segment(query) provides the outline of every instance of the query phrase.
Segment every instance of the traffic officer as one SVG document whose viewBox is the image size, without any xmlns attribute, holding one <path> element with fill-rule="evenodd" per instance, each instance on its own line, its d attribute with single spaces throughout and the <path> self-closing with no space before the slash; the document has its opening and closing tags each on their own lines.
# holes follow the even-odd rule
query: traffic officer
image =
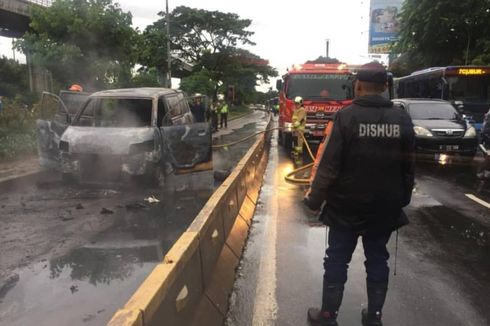
<svg viewBox="0 0 490 326">
<path fill-rule="evenodd" d="M 293 133 L 295 139 L 296 139 L 294 148 L 293 149 L 293 154 L 296 164 L 300 165 L 302 157 L 303 149 L 303 137 L 305 129 L 306 121 L 306 116 L 307 114 L 303 102 L 303 98 L 300 96 L 296 96 L 294 100 L 295 106 L 292 117 L 292 123 L 294 132 Z"/>
<path fill-rule="evenodd" d="M 314 211 L 321 210 L 320 218 L 328 227 L 328 246 L 324 260 L 323 298 L 321 310 L 313 308 L 308 309 L 308 320 L 314 325 L 337 325 L 336 319 L 343 295 L 344 285 L 347 280 L 347 268 L 357 244 L 358 237 L 362 238 L 366 262 L 368 307 L 362 311 L 362 324 L 380 326 L 382 308 L 384 304 L 387 291 L 389 270 L 387 262 L 389 255 L 386 246 L 392 232 L 409 222 L 402 208 L 410 203 L 414 181 L 414 136 L 413 125 L 408 114 L 381 96 L 387 86 L 387 73 L 383 66 L 374 62 L 362 66 L 358 72 L 355 84 L 356 97 L 352 104 L 336 114 L 331 134 L 319 157 L 316 174 L 303 202 Z"/>
</svg>

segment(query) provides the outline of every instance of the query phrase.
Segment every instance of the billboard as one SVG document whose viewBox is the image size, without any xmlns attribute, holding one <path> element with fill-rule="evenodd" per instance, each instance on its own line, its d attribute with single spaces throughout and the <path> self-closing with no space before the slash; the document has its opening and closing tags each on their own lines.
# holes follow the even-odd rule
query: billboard
<svg viewBox="0 0 490 326">
<path fill-rule="evenodd" d="M 368 53 L 390 53 L 390 48 L 393 42 L 397 40 L 400 29 L 399 14 L 404 0 L 371 0 L 370 7 L 369 41 Z"/>
</svg>

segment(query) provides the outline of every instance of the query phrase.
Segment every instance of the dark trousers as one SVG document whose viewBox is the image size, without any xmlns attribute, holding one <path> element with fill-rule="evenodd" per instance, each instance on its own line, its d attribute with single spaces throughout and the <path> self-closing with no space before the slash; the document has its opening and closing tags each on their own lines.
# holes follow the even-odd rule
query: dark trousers
<svg viewBox="0 0 490 326">
<path fill-rule="evenodd" d="M 389 269 L 388 264 L 389 254 L 386 247 L 392 232 L 390 231 L 380 234 L 360 234 L 352 231 L 335 228 L 329 228 L 328 233 L 328 246 L 324 260 L 324 282 L 330 284 L 344 284 L 347 280 L 347 270 L 358 241 L 358 237 L 361 236 L 366 259 L 364 263 L 366 270 L 368 282 L 381 283 L 387 283 L 389 278 Z"/>
<path fill-rule="evenodd" d="M 211 115 L 211 123 L 212 129 L 213 131 L 217 131 L 218 129 L 218 114 L 215 112 L 214 111 Z"/>
<path fill-rule="evenodd" d="M 220 128 L 223 128 L 223 124 L 226 129 L 227 127 L 227 119 L 228 113 L 221 113 L 220 116 Z"/>
</svg>

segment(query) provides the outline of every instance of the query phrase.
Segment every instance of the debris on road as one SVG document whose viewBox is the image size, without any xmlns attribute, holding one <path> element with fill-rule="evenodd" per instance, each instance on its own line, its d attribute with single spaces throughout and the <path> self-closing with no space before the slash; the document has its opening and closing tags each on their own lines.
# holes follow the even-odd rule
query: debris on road
<svg viewBox="0 0 490 326">
<path fill-rule="evenodd" d="M 159 200 L 152 195 L 153 196 L 148 196 L 150 197 L 143 199 L 146 201 L 151 204 L 155 203 L 159 203 L 161 201 Z"/>
<path fill-rule="evenodd" d="M 78 292 L 78 286 L 74 285 L 73 285 L 71 287 L 70 285 L 70 290 L 73 295 L 75 293 Z"/>
<path fill-rule="evenodd" d="M 224 169 L 222 170 L 216 170 L 213 175 L 215 180 L 220 181 L 224 181 L 231 173 L 232 172 L 228 169 Z"/>
<path fill-rule="evenodd" d="M 84 209 L 84 207 L 80 202 L 76 207 L 77 210 Z"/>
<path fill-rule="evenodd" d="M 131 210 L 144 209 L 149 207 L 147 206 L 137 202 L 134 203 L 127 204 L 126 207 L 125 205 L 127 211 Z"/>
<path fill-rule="evenodd" d="M 106 208 L 102 208 L 101 212 L 99 213 L 104 215 L 109 214 L 114 214 L 114 211 L 110 210 Z"/>
</svg>

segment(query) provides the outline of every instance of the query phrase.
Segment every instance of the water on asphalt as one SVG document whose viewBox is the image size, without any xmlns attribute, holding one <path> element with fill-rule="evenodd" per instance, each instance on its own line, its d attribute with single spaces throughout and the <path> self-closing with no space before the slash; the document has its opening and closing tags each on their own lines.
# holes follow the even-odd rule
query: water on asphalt
<svg viewBox="0 0 490 326">
<path fill-rule="evenodd" d="M 0 263 L 0 325 L 101 325 L 107 323 L 116 310 L 123 305 L 192 221 L 214 190 L 221 183 L 213 179 L 213 170 L 193 174 L 169 177 L 164 187 L 68 186 L 52 175 L 43 176 L 37 183 L 9 184 L 9 189 L 1 189 L 2 214 L 0 229 L 2 253 Z M 214 170 L 232 169 L 255 141 L 251 139 L 243 143 L 213 152 Z M 217 137 L 216 142 L 223 143 L 234 141 L 265 127 L 264 116 L 260 114 L 257 122 L 249 122 L 238 127 L 229 134 Z M 152 196 L 161 201 L 151 204 L 143 199 Z"/>
</svg>

